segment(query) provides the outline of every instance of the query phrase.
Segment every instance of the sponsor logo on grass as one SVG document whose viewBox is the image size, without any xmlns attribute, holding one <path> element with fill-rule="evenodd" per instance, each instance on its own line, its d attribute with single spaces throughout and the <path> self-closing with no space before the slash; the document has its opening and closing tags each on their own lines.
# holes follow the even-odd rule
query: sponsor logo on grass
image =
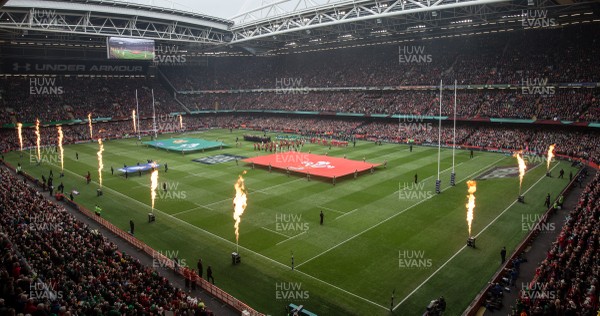
<svg viewBox="0 0 600 316">
<path fill-rule="evenodd" d="M 527 79 L 522 79 L 521 84 L 521 91 L 523 95 L 531 95 L 550 96 L 555 95 L 556 89 L 554 86 L 548 85 L 548 78 L 525 78 Z"/>
<path fill-rule="evenodd" d="M 275 282 L 275 296 L 276 300 L 282 300 L 287 301 L 292 300 L 297 301 L 308 300 L 310 296 L 309 291 L 302 289 L 302 282 Z"/>
<path fill-rule="evenodd" d="M 157 128 L 160 131 L 176 131 L 185 130 L 186 128 L 186 123 L 182 122 L 181 124 L 178 117 L 180 116 L 165 114 L 161 114 L 156 116 L 156 120 Z"/>
<path fill-rule="evenodd" d="M 308 231 L 309 227 L 309 223 L 303 220 L 301 214 L 296 214 L 276 213 L 276 231 L 281 232 L 301 232 Z"/>
<path fill-rule="evenodd" d="M 168 182 L 163 182 L 160 186 L 158 191 L 157 189 L 157 195 L 158 199 L 167 200 L 185 200 L 187 197 L 187 191 L 180 188 L 180 182 L 176 181 L 172 181 Z"/>
<path fill-rule="evenodd" d="M 292 77 L 288 78 L 276 78 L 275 83 L 275 90 L 276 94 L 308 94 L 309 92 L 308 87 L 303 84 L 302 78 Z"/>
<path fill-rule="evenodd" d="M 57 151 L 57 147 L 41 147 L 40 150 L 40 163 L 56 164 L 60 164 L 60 157 Z M 35 147 L 31 147 L 29 150 L 29 164 L 38 164 L 37 152 Z"/>
<path fill-rule="evenodd" d="M 408 134 L 413 135 L 417 134 L 421 132 L 430 132 L 433 128 L 432 123 L 426 122 L 423 116 L 417 115 L 407 115 L 409 116 L 399 117 L 399 128 L 398 130 L 401 135 Z"/>
<path fill-rule="evenodd" d="M 405 182 L 403 183 L 399 183 L 399 200 L 422 200 L 431 198 L 434 194 L 433 190 L 423 182 L 419 183 L 409 182 Z"/>
<path fill-rule="evenodd" d="M 535 300 L 542 299 L 552 300 L 557 298 L 556 290 L 554 290 L 548 287 L 548 283 L 533 283 L 533 285 L 527 282 L 521 282 L 521 289 L 523 293 L 528 295 L 531 299 Z"/>
<path fill-rule="evenodd" d="M 518 177 L 519 173 L 518 167 L 514 166 L 515 167 L 496 167 L 481 174 L 475 179 L 480 180 L 493 179 L 504 178 L 509 178 Z M 526 172 L 528 172 L 540 163 L 535 163 L 529 162 L 527 164 L 527 168 Z"/>
<path fill-rule="evenodd" d="M 176 269 L 188 267 L 187 266 L 186 260 L 180 258 L 178 250 L 159 250 L 153 252 L 152 257 L 152 267 L 156 269 L 169 269 L 169 267 L 175 267 Z"/>
<path fill-rule="evenodd" d="M 555 18 L 548 17 L 548 10 L 535 9 L 537 10 L 522 10 L 522 27 L 552 27 L 558 25 Z"/>
<path fill-rule="evenodd" d="M 224 163 L 233 161 L 238 160 L 246 159 L 248 157 L 235 155 L 227 154 L 220 154 L 218 155 L 212 156 L 195 159 L 193 159 L 193 161 L 201 163 L 210 165 Z"/>
<path fill-rule="evenodd" d="M 423 63 L 432 63 L 432 55 L 427 53 L 425 46 L 421 45 L 420 46 L 414 45 L 409 46 L 405 45 L 403 46 L 399 46 L 399 61 L 402 65 L 402 63 L 416 63 L 414 64 Z"/>
<path fill-rule="evenodd" d="M 432 259 L 427 257 L 424 250 L 399 250 L 399 269 L 428 269 L 432 267 Z"/>
<path fill-rule="evenodd" d="M 49 284 L 42 282 L 38 280 L 30 284 L 29 293 L 29 298 L 35 300 L 41 300 L 39 301 L 47 300 L 51 301 L 63 298 L 63 292 L 58 289 L 58 283 Z"/>
<path fill-rule="evenodd" d="M 61 95 L 65 92 L 62 86 L 58 86 L 56 82 L 56 77 L 35 77 L 29 79 L 29 91 L 30 95 Z"/>
<path fill-rule="evenodd" d="M 53 215 L 46 213 L 39 213 L 29 217 L 29 223 L 28 228 L 32 231 L 57 231 L 61 229 L 61 224 L 54 222 Z"/>
<path fill-rule="evenodd" d="M 555 231 L 555 224 L 546 222 L 544 223 L 540 223 L 542 216 L 539 214 L 521 214 L 521 223 L 522 231 L 528 232 L 533 230 L 537 230 L 543 232 L 551 232 Z"/>
</svg>

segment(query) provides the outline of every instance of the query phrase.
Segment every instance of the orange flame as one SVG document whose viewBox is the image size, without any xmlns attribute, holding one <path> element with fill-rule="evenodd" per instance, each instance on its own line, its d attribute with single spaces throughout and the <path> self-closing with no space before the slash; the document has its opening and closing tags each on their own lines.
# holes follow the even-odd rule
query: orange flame
<svg viewBox="0 0 600 316">
<path fill-rule="evenodd" d="M 21 152 L 23 150 L 23 146 L 22 133 L 22 123 L 17 123 L 18 138 L 19 138 L 20 148 Z"/>
<path fill-rule="evenodd" d="M 475 199 L 474 193 L 476 192 L 476 181 L 472 180 L 468 181 L 467 182 L 469 196 L 468 194 L 468 203 L 466 204 L 467 210 L 467 220 L 468 226 L 469 236 L 470 238 L 471 234 L 472 221 L 474 217 Z"/>
<path fill-rule="evenodd" d="M 102 186 L 102 176 L 103 162 L 103 158 L 102 154 L 104 150 L 103 144 L 101 138 L 98 138 L 99 150 L 97 153 L 98 161 L 98 166 L 99 182 L 101 188 Z"/>
<path fill-rule="evenodd" d="M 136 109 L 132 110 L 132 122 L 133 120 L 134 133 L 137 132 L 136 117 L 136 112 L 135 110 Z"/>
<path fill-rule="evenodd" d="M 552 159 L 553 159 L 554 155 L 553 150 L 554 152 L 555 144 L 551 144 L 553 145 L 550 145 L 548 150 L 547 157 L 547 171 L 549 171 L 550 164 Z"/>
<path fill-rule="evenodd" d="M 58 126 L 58 144 L 60 152 L 61 170 L 62 171 L 64 171 L 64 159 L 63 140 L 63 134 L 62 127 L 60 126 Z"/>
<path fill-rule="evenodd" d="M 234 212 L 233 217 L 236 222 L 235 222 L 234 228 L 235 226 L 236 243 L 238 243 L 239 237 L 239 225 L 241 220 L 241 216 L 247 206 L 247 195 L 244 180 L 242 176 L 247 171 L 244 171 L 239 177 L 237 181 L 234 186 L 236 191 L 236 194 L 233 200 Z"/>
<path fill-rule="evenodd" d="M 91 113 L 88 113 L 88 122 L 90 135 L 90 139 L 93 139 L 93 133 L 92 122 Z"/>
<path fill-rule="evenodd" d="M 36 138 L 36 149 L 38 162 L 42 161 L 41 160 L 41 150 L 40 152 L 41 141 L 40 130 L 39 125 L 40 123 L 38 119 L 36 118 L 35 132 Z"/>
<path fill-rule="evenodd" d="M 153 168 L 151 175 L 151 199 L 152 211 L 154 210 L 156 194 L 156 190 L 158 186 L 158 170 L 157 168 Z"/>
<path fill-rule="evenodd" d="M 182 116 L 180 113 L 179 118 L 180 130 L 183 130 Z"/>
<path fill-rule="evenodd" d="M 522 183 L 523 178 L 526 170 L 526 165 L 522 156 L 522 152 L 517 152 L 513 155 L 517 158 L 518 162 L 519 174 L 519 180 L 520 184 L 519 188 L 519 193 L 521 193 Z"/>
</svg>

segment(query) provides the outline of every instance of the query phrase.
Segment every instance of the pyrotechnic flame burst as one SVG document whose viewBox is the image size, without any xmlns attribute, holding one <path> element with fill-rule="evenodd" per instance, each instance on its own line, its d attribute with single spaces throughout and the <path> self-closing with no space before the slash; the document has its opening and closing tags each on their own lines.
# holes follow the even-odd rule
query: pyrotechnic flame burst
<svg viewBox="0 0 600 316">
<path fill-rule="evenodd" d="M 156 192 L 156 190 L 158 186 L 158 169 L 154 167 L 152 171 L 150 179 L 151 179 L 151 198 L 152 212 L 153 212 L 155 204 Z"/>
<path fill-rule="evenodd" d="M 90 135 L 90 139 L 93 139 L 93 133 L 92 122 L 91 113 L 88 113 L 88 122 Z"/>
<path fill-rule="evenodd" d="M 513 155 L 517 158 L 518 162 L 519 174 L 519 193 L 521 193 L 522 183 L 523 178 L 526 170 L 526 165 L 524 160 L 522 156 L 522 152 L 518 152 Z"/>
<path fill-rule="evenodd" d="M 244 181 L 242 175 L 246 173 L 245 170 L 238 178 L 234 186 L 236 192 L 235 196 L 233 200 L 234 212 L 233 217 L 235 221 L 234 228 L 235 226 L 236 244 L 237 244 L 239 240 L 239 225 L 241 220 L 241 216 L 247 206 L 247 193 Z"/>
<path fill-rule="evenodd" d="M 22 123 L 17 123 L 18 138 L 19 138 L 20 148 L 21 152 L 23 150 L 23 146 L 22 133 Z"/>
<path fill-rule="evenodd" d="M 63 140 L 63 134 L 62 127 L 60 126 L 58 126 L 58 143 L 60 154 L 61 167 L 61 171 L 64 171 L 64 159 Z"/>
<path fill-rule="evenodd" d="M 180 131 L 181 130 L 183 130 L 182 117 L 181 113 L 179 116 Z"/>
<path fill-rule="evenodd" d="M 554 156 L 554 152 L 555 144 L 551 144 L 553 145 L 550 145 L 548 150 L 547 157 L 547 171 L 549 171 L 550 163 Z"/>
<path fill-rule="evenodd" d="M 40 148 L 41 144 L 41 140 L 39 124 L 40 124 L 39 119 L 36 118 L 35 132 L 36 138 L 36 150 L 38 162 L 42 161 L 41 160 L 41 150 Z"/>
<path fill-rule="evenodd" d="M 102 187 L 102 176 L 103 162 L 103 158 L 102 154 L 104 150 L 103 144 L 101 138 L 99 138 L 98 141 L 99 147 L 99 151 L 97 152 L 98 162 L 98 166 L 99 182 L 101 189 Z"/>
<path fill-rule="evenodd" d="M 472 180 L 468 181 L 467 182 L 469 196 L 468 194 L 468 203 L 466 204 L 467 210 L 467 221 L 468 225 L 469 237 L 471 237 L 471 232 L 472 222 L 474 217 L 475 199 L 474 193 L 476 192 L 476 181 Z"/>
<path fill-rule="evenodd" d="M 132 118 L 134 130 L 134 132 L 137 132 L 136 117 L 136 111 L 134 110 L 132 110 Z"/>
</svg>

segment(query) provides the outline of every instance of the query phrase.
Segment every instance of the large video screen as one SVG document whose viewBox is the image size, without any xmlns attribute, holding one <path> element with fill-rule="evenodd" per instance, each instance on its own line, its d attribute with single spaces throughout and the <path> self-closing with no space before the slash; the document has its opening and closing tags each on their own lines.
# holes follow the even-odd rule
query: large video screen
<svg viewBox="0 0 600 316">
<path fill-rule="evenodd" d="M 112 37 L 107 37 L 107 51 L 108 59 L 144 60 L 154 60 L 155 51 L 155 44 L 154 40 L 130 38 Z"/>
</svg>

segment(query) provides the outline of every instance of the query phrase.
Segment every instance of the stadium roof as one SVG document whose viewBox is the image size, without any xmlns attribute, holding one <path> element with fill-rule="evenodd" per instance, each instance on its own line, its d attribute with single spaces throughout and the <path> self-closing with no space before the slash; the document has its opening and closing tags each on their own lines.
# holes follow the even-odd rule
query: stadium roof
<svg viewBox="0 0 600 316">
<path fill-rule="evenodd" d="M 142 37 L 168 42 L 177 41 L 198 52 L 239 53 L 241 49 L 245 54 L 279 54 L 385 43 L 389 44 L 424 39 L 434 39 L 549 27 L 561 27 L 576 24 L 600 22 L 600 2 L 591 0 L 576 1 L 572 0 L 277 0 L 225 19 L 200 13 L 195 9 L 166 0 L 143 1 L 139 0 L 120 1 L 116 0 L 10 0 L 0 11 L 0 40 L 14 41 L 26 35 L 29 41 L 62 39 L 66 37 L 75 42 L 97 42 L 100 46 L 106 36 Z M 527 24 L 529 18 L 539 19 L 540 13 L 546 25 Z"/>
</svg>

